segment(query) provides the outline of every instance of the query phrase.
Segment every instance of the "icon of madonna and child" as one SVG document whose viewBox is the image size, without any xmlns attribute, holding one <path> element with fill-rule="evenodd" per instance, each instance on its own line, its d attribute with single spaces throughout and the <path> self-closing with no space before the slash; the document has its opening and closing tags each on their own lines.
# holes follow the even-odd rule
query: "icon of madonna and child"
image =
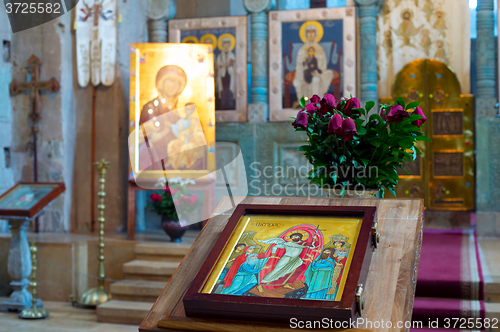
<svg viewBox="0 0 500 332">
<path fill-rule="evenodd" d="M 302 224 L 290 228 L 278 236 L 264 239 L 256 239 L 254 231 L 245 231 L 240 238 L 213 288 L 212 293 L 219 294 L 281 298 L 287 298 L 335 301 L 342 289 L 342 280 L 346 267 L 351 247 L 348 237 L 340 233 L 330 236 L 330 241 L 325 244 L 325 239 L 318 225 Z"/>
</svg>

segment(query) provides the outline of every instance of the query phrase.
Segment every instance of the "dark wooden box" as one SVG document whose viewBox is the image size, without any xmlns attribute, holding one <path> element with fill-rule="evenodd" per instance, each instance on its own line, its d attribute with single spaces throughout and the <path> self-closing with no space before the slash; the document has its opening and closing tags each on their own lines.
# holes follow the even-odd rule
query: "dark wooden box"
<svg viewBox="0 0 500 332">
<path fill-rule="evenodd" d="M 220 318 L 288 323 L 293 318 L 300 320 L 320 320 L 327 318 L 336 321 L 344 321 L 355 320 L 359 315 L 362 297 L 355 295 L 360 289 L 359 285 L 365 285 L 372 254 L 376 247 L 377 228 L 374 220 L 376 207 L 289 205 L 262 205 L 240 204 L 235 210 L 204 263 L 183 298 L 184 307 L 187 316 L 210 318 Z M 344 288 L 340 301 L 295 299 L 287 298 L 275 298 L 202 293 L 204 287 L 217 262 L 232 236 L 233 232 L 241 217 L 246 215 L 260 215 L 318 217 L 357 217 L 362 220 Z M 368 289 L 363 289 L 363 295 L 371 291 Z"/>
</svg>

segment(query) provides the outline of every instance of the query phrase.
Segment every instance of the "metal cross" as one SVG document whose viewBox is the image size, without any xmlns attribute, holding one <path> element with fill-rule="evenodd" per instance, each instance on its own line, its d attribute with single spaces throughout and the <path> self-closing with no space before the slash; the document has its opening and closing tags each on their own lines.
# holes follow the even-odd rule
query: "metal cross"
<svg viewBox="0 0 500 332">
<path fill-rule="evenodd" d="M 39 90 L 50 90 L 53 94 L 59 90 L 60 86 L 59 82 L 53 77 L 48 81 L 39 81 L 40 63 L 40 59 L 33 54 L 28 60 L 28 64 L 30 68 L 30 76 L 31 78 L 29 82 L 25 82 L 19 83 L 15 80 L 12 81 L 10 85 L 10 91 L 12 95 L 15 95 L 22 91 L 29 91 L 31 102 L 31 112 L 28 117 L 31 121 L 31 129 L 33 137 L 34 172 L 34 181 L 38 182 L 37 161 L 37 145 L 38 123 L 41 119 L 41 115 L 39 111 Z"/>
</svg>

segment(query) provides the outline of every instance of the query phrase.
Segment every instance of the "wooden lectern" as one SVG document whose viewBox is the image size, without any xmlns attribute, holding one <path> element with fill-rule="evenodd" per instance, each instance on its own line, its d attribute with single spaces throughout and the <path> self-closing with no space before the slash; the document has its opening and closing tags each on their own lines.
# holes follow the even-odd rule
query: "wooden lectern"
<svg viewBox="0 0 500 332">
<path fill-rule="evenodd" d="M 242 203 L 247 204 L 300 205 L 377 206 L 376 219 L 381 237 L 378 249 L 374 252 L 368 274 L 365 313 L 364 318 L 373 322 L 392 321 L 393 329 L 377 329 L 377 331 L 400 330 L 395 328 L 397 323 L 411 321 L 423 229 L 423 199 L 364 199 L 253 197 L 247 197 Z M 224 227 L 234 209 L 230 209 L 231 203 L 229 197 L 224 197 L 215 211 L 214 215 L 206 225 L 164 290 L 140 326 L 140 332 L 153 331 L 188 330 L 203 331 L 254 331 L 256 327 L 263 331 L 290 331 L 290 326 L 269 323 L 206 319 L 186 317 L 182 300 L 183 296 L 199 270 Z M 348 331 L 371 331 L 371 329 L 351 329 Z"/>
</svg>

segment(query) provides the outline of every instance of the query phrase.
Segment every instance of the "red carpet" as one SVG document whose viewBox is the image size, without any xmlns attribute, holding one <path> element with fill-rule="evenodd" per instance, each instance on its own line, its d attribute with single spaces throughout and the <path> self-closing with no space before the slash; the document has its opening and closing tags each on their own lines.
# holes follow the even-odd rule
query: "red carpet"
<svg viewBox="0 0 500 332">
<path fill-rule="evenodd" d="M 421 254 L 416 287 L 416 297 L 413 310 L 413 321 L 423 321 L 424 326 L 428 326 L 429 322 L 439 320 L 439 327 L 443 326 L 445 318 L 485 318 L 483 280 L 475 232 L 471 230 L 446 230 L 424 229 Z"/>
<path fill-rule="evenodd" d="M 476 238 L 473 230 L 444 230 L 426 229 L 424 231 L 421 255 L 418 274 L 416 293 L 416 297 L 448 298 L 478 300 L 484 300 L 482 271 L 479 262 L 479 258 Z"/>
</svg>

